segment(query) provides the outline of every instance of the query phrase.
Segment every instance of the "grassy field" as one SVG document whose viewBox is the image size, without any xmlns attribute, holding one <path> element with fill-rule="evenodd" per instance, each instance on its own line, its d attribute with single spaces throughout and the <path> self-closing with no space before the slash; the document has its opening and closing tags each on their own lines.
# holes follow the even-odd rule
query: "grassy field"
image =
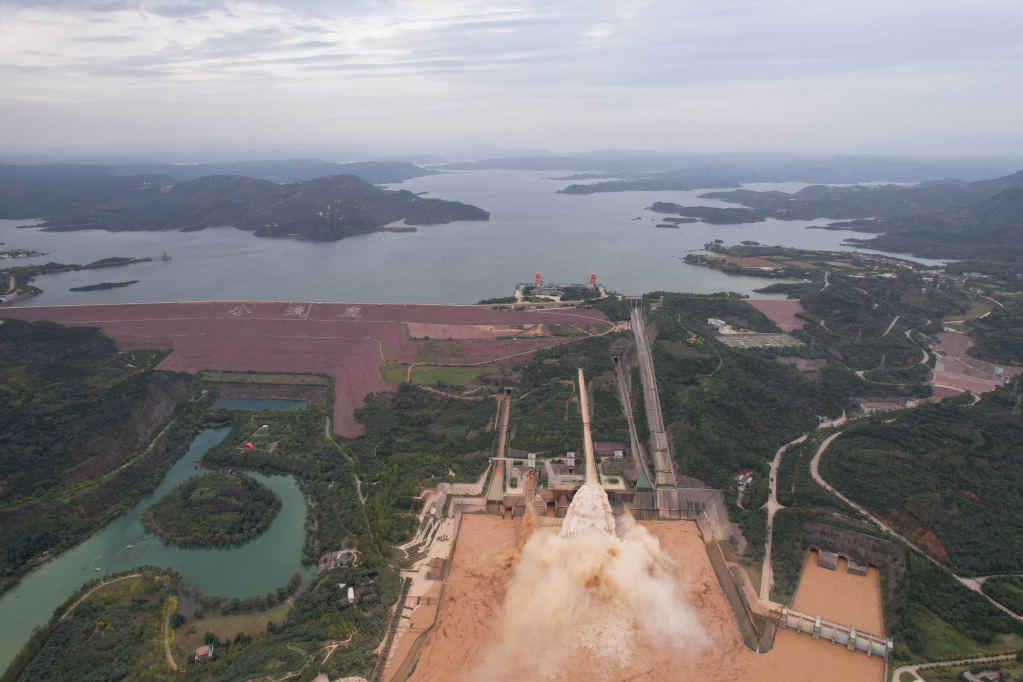
<svg viewBox="0 0 1023 682">
<path fill-rule="evenodd" d="M 973 294 L 969 294 L 970 302 L 970 307 L 965 314 L 959 313 L 946 316 L 942 321 L 955 320 L 966 320 L 978 318 L 986 314 L 995 308 L 997 304 L 986 298 Z"/>
<path fill-rule="evenodd" d="M 462 347 L 459 343 L 451 342 L 428 341 L 421 344 L 418 349 L 417 359 L 422 362 L 431 362 L 451 358 L 458 358 L 463 357 L 464 351 Z"/>
<path fill-rule="evenodd" d="M 205 381 L 219 383 L 243 383 L 289 385 L 312 386 L 329 386 L 328 378 L 310 374 L 259 373 L 241 372 L 209 371 L 200 371 L 200 379 Z"/>
<path fill-rule="evenodd" d="M 557 324 L 549 324 L 542 325 L 546 333 L 551 336 L 583 336 L 587 335 L 587 332 L 572 324 L 563 323 Z"/>
<path fill-rule="evenodd" d="M 291 609 L 291 604 L 284 603 L 266 611 L 210 618 L 196 619 L 184 611 L 185 623 L 175 630 L 175 645 L 183 658 L 204 644 L 203 637 L 206 631 L 214 633 L 219 639 L 232 638 L 239 632 L 251 635 L 265 631 L 267 623 L 271 620 L 280 625 Z M 189 627 L 194 628 L 194 632 L 188 633 Z M 176 658 L 179 652 L 175 651 Z"/>
<path fill-rule="evenodd" d="M 492 367 L 456 367 L 424 366 L 420 365 L 413 367 L 411 375 L 411 383 L 422 385 L 432 385 L 440 381 L 450 385 L 464 385 L 478 376 L 495 373 L 500 371 Z M 408 375 L 408 365 L 382 365 L 380 371 L 382 380 L 389 383 L 400 383 L 405 382 Z"/>
<path fill-rule="evenodd" d="M 938 617 L 928 612 L 921 628 L 920 639 L 924 643 L 924 648 L 920 655 L 925 660 L 954 659 L 980 655 L 996 655 L 1023 648 L 1023 639 L 1016 635 L 997 635 L 989 645 L 981 645 L 965 637 Z"/>
</svg>

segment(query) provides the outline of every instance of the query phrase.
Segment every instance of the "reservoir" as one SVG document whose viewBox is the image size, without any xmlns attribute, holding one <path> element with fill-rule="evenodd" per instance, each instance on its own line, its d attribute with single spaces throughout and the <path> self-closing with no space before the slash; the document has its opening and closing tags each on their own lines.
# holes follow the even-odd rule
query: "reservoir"
<svg viewBox="0 0 1023 682">
<path fill-rule="evenodd" d="M 210 407 L 211 410 L 223 409 L 261 411 L 282 411 L 307 408 L 307 401 L 301 400 L 271 399 L 227 398 L 222 398 L 217 399 Z"/>
<path fill-rule="evenodd" d="M 26 575 L 15 588 L 0 597 L 0 670 L 4 670 L 26 641 L 34 628 L 48 622 L 54 609 L 90 579 L 145 564 L 174 569 L 209 594 L 236 597 L 264 594 L 286 584 L 296 570 L 306 579 L 316 571 L 315 567 L 304 567 L 300 564 L 305 535 L 305 501 L 296 480 L 290 476 L 272 476 L 252 472 L 254 476 L 281 496 L 282 504 L 277 516 L 263 533 L 244 544 L 226 548 L 188 548 L 163 545 L 157 536 L 145 532 L 140 522 L 144 509 L 187 478 L 201 472 L 194 465 L 209 449 L 223 440 L 231 430 L 227 427 L 209 428 L 197 435 L 184 455 L 177 461 L 154 491 L 81 544 L 65 552 Z M 299 403 L 303 401 L 245 401 L 271 403 L 267 409 L 297 409 L 273 404 L 282 402 Z"/>
<path fill-rule="evenodd" d="M 805 228 L 834 221 L 776 221 L 738 225 L 684 224 L 678 229 L 656 229 L 664 216 L 645 209 L 656 201 L 692 206 L 736 207 L 720 201 L 698 197 L 711 190 L 603 193 L 587 195 L 556 194 L 572 181 L 549 179 L 558 172 L 508 171 L 460 171 L 414 179 L 387 188 L 429 193 L 424 196 L 470 203 L 491 213 L 490 221 L 418 226 L 418 232 L 366 234 L 333 242 L 315 242 L 293 238 L 266 239 L 227 226 L 194 232 L 118 232 L 94 231 L 54 233 L 15 227 L 15 221 L 0 221 L 0 240 L 9 248 L 29 248 L 50 254 L 44 257 L 2 262 L 3 267 L 53 262 L 85 264 L 113 256 L 156 256 L 169 252 L 173 260 L 41 276 L 34 281 L 45 293 L 24 301 L 24 305 L 242 299 L 247 300 L 437 303 L 475 303 L 483 298 L 510 296 L 517 281 L 532 281 L 537 271 L 547 281 L 586 282 L 592 272 L 612 291 L 628 294 L 661 291 L 704 293 L 734 291 L 747 294 L 776 280 L 735 276 L 682 262 L 685 255 L 719 238 L 729 246 L 748 239 L 767 245 L 846 250 L 845 238 L 870 238 L 862 233 Z M 139 279 L 128 287 L 88 292 L 69 292 L 71 287 Z M 746 189 L 794 192 L 807 185 L 800 183 L 755 183 Z"/>
</svg>

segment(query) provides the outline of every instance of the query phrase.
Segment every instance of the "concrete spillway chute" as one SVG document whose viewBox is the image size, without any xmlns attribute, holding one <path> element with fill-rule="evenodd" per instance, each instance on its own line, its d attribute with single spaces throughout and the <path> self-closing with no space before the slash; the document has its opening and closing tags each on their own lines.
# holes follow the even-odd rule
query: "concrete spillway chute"
<svg viewBox="0 0 1023 682">
<path fill-rule="evenodd" d="M 597 476 L 591 435 L 589 410 L 588 403 L 588 397 L 582 368 L 578 368 L 578 376 L 580 396 L 580 404 L 583 423 L 586 482 L 587 485 L 599 485 L 599 480 Z"/>
</svg>

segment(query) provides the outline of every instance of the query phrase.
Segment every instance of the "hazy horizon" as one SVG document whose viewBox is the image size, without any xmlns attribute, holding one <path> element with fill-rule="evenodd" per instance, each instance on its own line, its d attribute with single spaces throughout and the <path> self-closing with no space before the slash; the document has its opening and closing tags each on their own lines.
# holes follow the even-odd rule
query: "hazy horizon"
<svg viewBox="0 0 1023 682">
<path fill-rule="evenodd" d="M 1023 50 L 1018 42 L 1023 16 L 1018 4 L 1002 0 L 967 5 L 952 2 L 762 3 L 669 3 L 658 0 L 632 5 L 568 2 L 553 6 L 524 1 L 356 2 L 338 6 L 317 0 L 274 2 L 119 0 L 79 3 L 66 0 L 0 0 L 0 148 L 75 147 L 123 151 L 189 147 L 375 150 L 376 155 L 429 154 L 443 140 L 477 138 L 502 148 L 544 149 L 560 155 L 582 149 L 680 150 L 684 153 L 762 153 L 981 156 L 1023 155 L 1017 112 L 1023 109 Z"/>
</svg>

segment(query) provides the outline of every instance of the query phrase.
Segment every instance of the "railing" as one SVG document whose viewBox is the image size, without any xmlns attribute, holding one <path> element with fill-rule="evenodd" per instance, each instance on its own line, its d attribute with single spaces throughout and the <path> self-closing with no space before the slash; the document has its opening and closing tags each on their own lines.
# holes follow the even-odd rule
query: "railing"
<svg viewBox="0 0 1023 682">
<path fill-rule="evenodd" d="M 780 610 L 773 608 L 769 611 L 769 617 L 776 622 L 779 628 L 790 628 L 802 633 L 810 634 L 814 639 L 827 639 L 833 644 L 841 644 L 851 651 L 864 651 L 868 656 L 877 655 L 886 659 L 893 649 L 893 639 L 864 632 L 858 632 L 856 628 L 835 623 L 818 616 L 810 615 L 783 606 Z"/>
</svg>

